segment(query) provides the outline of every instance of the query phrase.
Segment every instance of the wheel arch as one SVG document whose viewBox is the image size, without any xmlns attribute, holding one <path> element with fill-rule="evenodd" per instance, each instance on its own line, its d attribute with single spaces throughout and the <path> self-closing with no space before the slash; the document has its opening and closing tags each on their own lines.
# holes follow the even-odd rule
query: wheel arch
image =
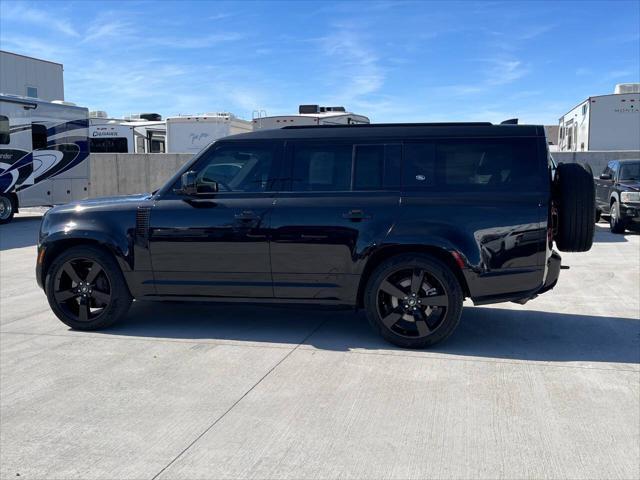
<svg viewBox="0 0 640 480">
<path fill-rule="evenodd" d="M 357 293 L 356 305 L 362 308 L 364 301 L 364 293 L 368 282 L 372 274 L 381 263 L 394 256 L 410 253 L 428 255 L 441 261 L 450 268 L 457 279 L 461 287 L 465 297 L 470 297 L 470 290 L 462 270 L 454 253 L 442 247 L 433 245 L 407 244 L 400 245 L 387 245 L 376 250 L 369 258 L 365 266 L 362 274 L 360 280 Z"/>
<path fill-rule="evenodd" d="M 52 241 L 48 241 L 44 246 L 45 251 L 41 260 L 38 280 L 41 285 L 45 285 L 46 276 L 51 265 L 55 258 L 59 256 L 61 252 L 73 247 L 80 246 L 90 246 L 98 248 L 112 256 L 116 261 L 123 273 L 130 269 L 128 263 L 123 257 L 117 246 L 112 243 L 93 237 L 84 236 L 80 237 L 63 238 Z"/>
</svg>

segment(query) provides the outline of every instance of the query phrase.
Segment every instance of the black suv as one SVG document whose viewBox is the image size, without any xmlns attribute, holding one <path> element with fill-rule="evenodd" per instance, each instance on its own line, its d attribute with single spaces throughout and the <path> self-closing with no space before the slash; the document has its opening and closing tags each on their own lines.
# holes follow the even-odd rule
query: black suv
<svg viewBox="0 0 640 480">
<path fill-rule="evenodd" d="M 295 127 L 242 134 L 216 141 L 185 165 L 165 186 L 153 194 L 89 200 L 51 209 L 43 218 L 38 245 L 37 276 L 57 317 L 74 329 L 104 328 L 124 316 L 133 299 L 346 305 L 364 308 L 371 326 L 388 340 L 403 347 L 423 347 L 447 338 L 458 324 L 465 296 L 477 304 L 513 301 L 522 303 L 555 286 L 562 263 L 552 244 L 565 251 L 587 251 L 591 246 L 594 227 L 594 185 L 592 176 L 578 164 L 555 165 L 548 152 L 543 126 L 475 124 L 413 124 Z"/>
</svg>

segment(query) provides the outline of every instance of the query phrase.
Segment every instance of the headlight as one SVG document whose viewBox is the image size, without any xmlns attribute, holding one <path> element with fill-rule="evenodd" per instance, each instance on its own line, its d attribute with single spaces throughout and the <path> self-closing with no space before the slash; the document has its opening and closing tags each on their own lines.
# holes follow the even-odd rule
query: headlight
<svg viewBox="0 0 640 480">
<path fill-rule="evenodd" d="M 624 202 L 640 202 L 640 192 L 622 192 L 621 195 L 621 201 Z"/>
</svg>

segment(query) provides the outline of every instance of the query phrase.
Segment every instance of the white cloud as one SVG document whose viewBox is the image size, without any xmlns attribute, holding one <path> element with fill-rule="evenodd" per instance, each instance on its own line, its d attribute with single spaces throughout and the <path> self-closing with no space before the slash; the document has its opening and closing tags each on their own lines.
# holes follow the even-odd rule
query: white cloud
<svg viewBox="0 0 640 480">
<path fill-rule="evenodd" d="M 49 15 L 42 9 L 35 9 L 21 3 L 16 3 L 0 2 L 2 6 L 0 11 L 4 22 L 27 23 L 47 28 L 71 37 L 79 37 L 80 35 L 73 26 L 73 22 L 64 18 L 60 18 L 60 14 L 53 15 Z"/>
</svg>

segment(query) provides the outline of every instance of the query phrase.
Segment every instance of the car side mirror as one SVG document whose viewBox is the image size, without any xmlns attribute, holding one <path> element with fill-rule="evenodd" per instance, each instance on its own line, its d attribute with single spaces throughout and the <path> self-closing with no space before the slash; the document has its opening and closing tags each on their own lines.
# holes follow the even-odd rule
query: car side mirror
<svg viewBox="0 0 640 480">
<path fill-rule="evenodd" d="M 181 177 L 181 186 L 180 193 L 191 196 L 197 194 L 197 176 L 196 172 L 192 171 L 188 171 L 183 173 Z"/>
<path fill-rule="evenodd" d="M 611 174 L 606 173 L 602 173 L 599 178 L 603 180 L 611 180 L 612 178 Z"/>
</svg>

